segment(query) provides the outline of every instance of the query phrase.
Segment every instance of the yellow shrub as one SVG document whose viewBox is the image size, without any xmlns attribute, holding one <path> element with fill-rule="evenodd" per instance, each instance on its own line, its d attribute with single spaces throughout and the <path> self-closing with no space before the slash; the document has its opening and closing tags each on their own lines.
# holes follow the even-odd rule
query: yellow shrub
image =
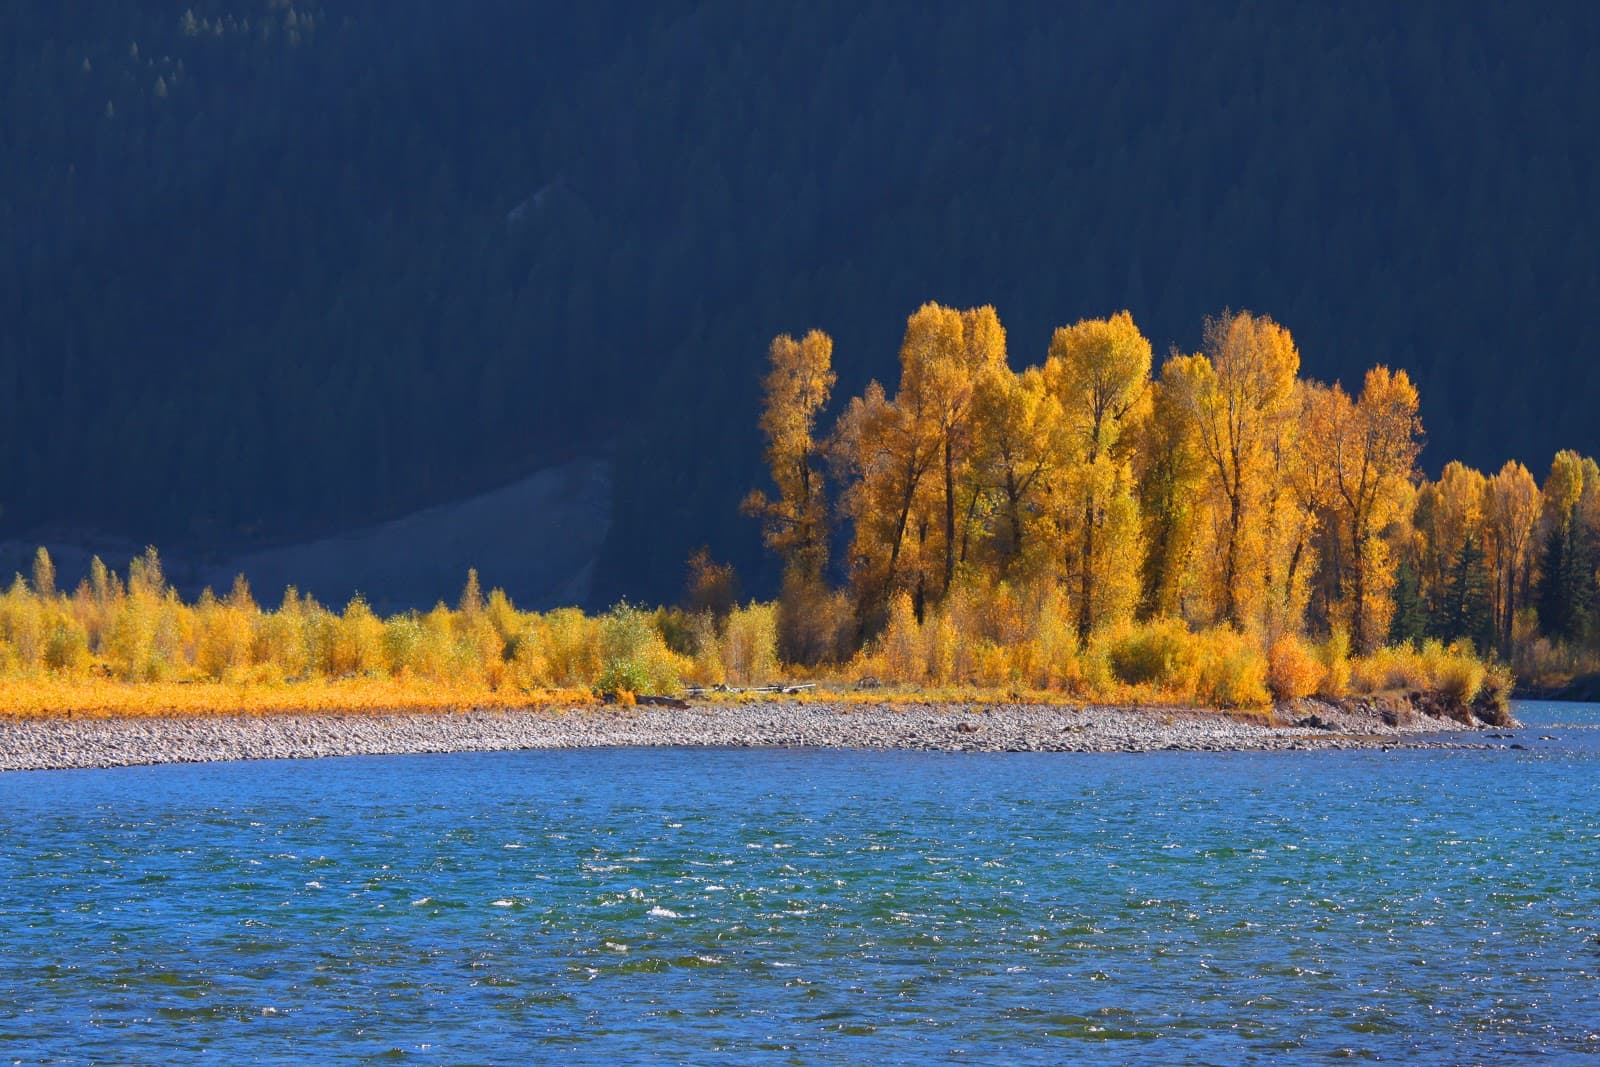
<svg viewBox="0 0 1600 1067">
<path fill-rule="evenodd" d="M 186 611 L 171 593 L 159 599 L 146 592 L 128 597 L 119 606 L 107 635 L 106 656 L 108 666 L 116 676 L 129 681 L 159 681 L 175 676 L 184 664 L 183 652 L 190 627 L 185 617 Z"/>
<path fill-rule="evenodd" d="M 81 625 L 70 616 L 62 615 L 53 620 L 46 634 L 43 655 L 43 664 L 47 670 L 66 675 L 80 675 L 87 672 L 90 662 L 87 634 Z"/>
<path fill-rule="evenodd" d="M 1413 646 L 1408 644 L 1380 648 L 1367 655 L 1353 660 L 1351 664 L 1351 687 L 1353 691 L 1367 695 L 1397 691 L 1406 692 L 1421 691 L 1429 688 L 1429 676 L 1423 657 Z"/>
<path fill-rule="evenodd" d="M 254 636 L 251 618 L 242 607 L 217 602 L 207 594 L 203 595 L 197 611 L 197 631 L 193 664 L 207 677 L 218 680 L 230 677 L 249 666 Z"/>
<path fill-rule="evenodd" d="M 551 674 L 558 685 L 576 687 L 593 687 L 597 682 L 601 672 L 599 646 L 598 623 L 584 616 L 582 612 L 573 608 L 561 608 L 544 615 L 542 621 L 543 634 L 546 638 L 545 653 Z"/>
<path fill-rule="evenodd" d="M 1424 646 L 1421 655 L 1422 664 L 1428 679 L 1428 687 L 1447 701 L 1459 707 L 1470 706 L 1482 690 L 1486 677 L 1486 665 L 1477 658 L 1470 642 L 1445 647 L 1437 641 L 1428 641 Z"/>
<path fill-rule="evenodd" d="M 1011 657 L 1006 649 L 993 641 L 980 638 L 973 646 L 973 673 L 978 683 L 989 686 L 999 686 L 1009 683 L 1015 677 L 1012 670 Z"/>
<path fill-rule="evenodd" d="M 1200 703 L 1218 708 L 1257 707 L 1269 703 L 1266 660 L 1256 640 L 1223 626 L 1198 635 L 1196 660 L 1195 697 Z"/>
<path fill-rule="evenodd" d="M 1296 700 L 1314 694 L 1322 682 L 1326 672 L 1296 635 L 1286 634 L 1273 643 L 1268 654 L 1268 686 L 1275 701 L 1282 702 Z"/>
<path fill-rule="evenodd" d="M 41 665 L 45 650 L 46 628 L 42 606 L 19 576 L 8 593 L 0 594 L 0 640 L 11 647 L 15 663 L 23 672 L 35 670 Z"/>
<path fill-rule="evenodd" d="M 941 612 L 927 620 L 923 628 L 925 644 L 926 666 L 926 676 L 931 683 L 941 685 L 949 684 L 957 675 L 958 656 L 970 664 L 970 656 L 966 656 L 959 640 L 956 628 L 948 612 Z"/>
<path fill-rule="evenodd" d="M 922 683 L 925 660 L 923 654 L 921 629 L 915 617 L 911 596 L 901 592 L 891 601 L 889 623 L 877 644 L 887 680 L 908 684 Z"/>
<path fill-rule="evenodd" d="M 301 602 L 295 589 L 291 586 L 286 592 L 280 608 L 274 612 L 258 616 L 253 622 L 252 657 L 255 663 L 268 667 L 281 679 L 303 678 L 308 668 L 308 653 L 305 637 L 305 628 Z"/>
<path fill-rule="evenodd" d="M 684 662 L 668 648 L 646 614 L 624 602 L 611 610 L 600 620 L 599 637 L 602 671 L 595 685 L 606 693 L 672 693 L 680 688 Z M 771 610 L 766 615 L 770 628 Z"/>
<path fill-rule="evenodd" d="M 726 684 L 727 680 L 724 646 L 722 639 L 718 634 L 715 617 L 709 609 L 698 612 L 690 617 L 688 625 L 690 642 L 693 652 L 686 678 L 694 684 L 702 686 L 713 686 Z"/>
<path fill-rule="evenodd" d="M 1058 590 L 1052 589 L 1041 600 L 1034 624 L 1029 660 L 1033 683 L 1041 688 L 1061 688 L 1077 677 L 1079 645 L 1076 626 L 1069 620 L 1067 603 Z"/>
<path fill-rule="evenodd" d="M 522 632 L 527 621 L 526 617 L 516 610 L 507 594 L 502 589 L 496 588 L 491 591 L 484 612 L 488 622 L 498 636 L 503 648 L 511 645 Z"/>
<path fill-rule="evenodd" d="M 536 623 L 528 622 L 510 645 L 510 679 L 513 684 L 525 690 L 531 690 L 548 687 L 554 684 L 550 671 L 550 664 L 544 652 L 540 627 Z"/>
<path fill-rule="evenodd" d="M 382 672 L 387 669 L 384 652 L 384 625 L 371 610 L 364 598 L 358 595 L 352 599 L 334 627 L 333 645 L 330 657 L 331 674 L 336 677 L 352 674 L 364 674 Z"/>
<path fill-rule="evenodd" d="M 725 674 L 730 683 L 742 686 L 770 684 L 779 680 L 779 667 L 777 655 L 777 606 L 773 603 L 752 603 L 742 608 L 736 608 L 728 615 L 722 639 Z"/>
<path fill-rule="evenodd" d="M 1117 680 L 1130 685 L 1147 685 L 1180 691 L 1190 690 L 1192 658 L 1189 654 L 1193 638 L 1180 619 L 1162 618 L 1139 624 L 1124 624 L 1110 631 L 1104 644 L 1111 672 Z"/>
</svg>

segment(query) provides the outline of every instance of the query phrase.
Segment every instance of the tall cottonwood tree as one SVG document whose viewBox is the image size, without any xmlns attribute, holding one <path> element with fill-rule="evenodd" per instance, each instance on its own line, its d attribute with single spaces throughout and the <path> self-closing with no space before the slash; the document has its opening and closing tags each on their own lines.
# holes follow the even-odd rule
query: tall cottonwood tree
<svg viewBox="0 0 1600 1067">
<path fill-rule="evenodd" d="M 1397 519 L 1409 498 L 1421 433 L 1417 391 L 1404 371 L 1394 372 L 1380 365 L 1367 373 L 1359 399 L 1352 401 L 1338 384 L 1328 391 L 1307 429 L 1306 445 L 1323 449 L 1331 491 L 1331 515 L 1340 527 L 1335 564 L 1341 574 L 1342 612 L 1357 650 L 1368 653 L 1386 635 L 1392 606 L 1388 597 L 1394 574 L 1392 556 L 1382 535 L 1388 525 Z"/>
<path fill-rule="evenodd" d="M 1065 571 L 1075 606 L 1079 636 L 1086 638 L 1097 624 L 1130 613 L 1137 598 L 1140 534 L 1132 471 L 1123 446 L 1127 429 L 1138 421 L 1150 396 L 1151 346 L 1125 310 L 1108 319 L 1086 320 L 1055 331 L 1044 368 L 1045 384 L 1062 411 L 1059 519 L 1063 534 Z"/>
<path fill-rule="evenodd" d="M 832 339 L 820 330 L 811 330 L 799 342 L 787 334 L 776 337 L 769 348 L 769 370 L 763 380 L 763 407 L 759 423 L 767 442 L 766 459 L 777 494 L 776 499 L 756 490 L 745 499 L 744 510 L 762 519 L 765 544 L 783 558 L 786 571 L 806 581 L 820 581 L 826 570 L 828 551 L 828 527 L 822 449 L 816 433 L 817 419 L 827 404 L 837 377 L 832 368 Z"/>
<path fill-rule="evenodd" d="M 1142 569 L 1141 613 L 1145 618 L 1163 615 L 1188 618 L 1193 592 L 1194 555 L 1197 550 L 1205 468 L 1183 400 L 1181 376 L 1185 371 L 1186 360 L 1168 360 L 1154 385 L 1150 407 L 1138 428 L 1134 455 L 1146 553 Z"/>
<path fill-rule="evenodd" d="M 1025 563 L 1035 546 L 1037 526 L 1044 521 L 1043 492 L 1058 456 L 1054 441 L 1062 421 L 1059 404 L 1046 388 L 1042 370 L 1032 367 L 1019 374 L 1002 365 L 981 376 L 974 400 L 974 433 L 973 476 L 979 491 L 992 501 L 984 513 L 991 519 L 986 538 L 999 578 L 1009 576 L 1019 561 Z"/>
<path fill-rule="evenodd" d="M 1502 653 L 1510 653 L 1516 614 L 1528 593 L 1534 537 L 1541 511 L 1541 499 L 1537 483 L 1526 467 L 1515 461 L 1508 461 L 1489 482 L 1486 503 L 1486 519 L 1494 579 L 1493 596 L 1497 640 Z"/>
<path fill-rule="evenodd" d="M 778 495 L 774 500 L 757 490 L 744 501 L 745 511 L 762 519 L 765 544 L 785 561 L 778 617 L 780 650 L 791 662 L 811 663 L 833 652 L 831 637 L 819 632 L 814 618 L 827 598 L 826 577 L 830 533 L 823 460 L 825 450 L 817 434 L 817 419 L 829 401 L 836 379 L 832 366 L 832 338 L 814 329 L 798 341 L 786 334 L 774 339 L 769 349 L 769 370 L 763 380 L 764 401 L 760 424 L 767 441 L 766 458 Z"/>
<path fill-rule="evenodd" d="M 846 503 L 857 523 L 852 555 L 859 574 L 858 598 L 871 630 L 881 623 L 889 597 L 896 589 L 910 588 L 917 619 L 921 619 L 930 595 L 943 596 L 953 579 L 960 536 L 957 528 L 958 496 L 970 457 L 972 403 L 979 379 L 1004 363 L 1004 332 L 992 307 L 960 311 L 930 302 L 909 316 L 900 354 L 901 378 L 892 401 L 875 383 L 846 410 L 839 429 L 840 453 L 854 485 Z"/>
<path fill-rule="evenodd" d="M 1330 530 L 1327 518 L 1335 503 L 1334 473 L 1325 452 L 1314 439 L 1315 429 L 1329 405 L 1338 402 L 1331 389 L 1322 383 L 1302 380 L 1296 383 L 1291 418 L 1280 421 L 1271 440 L 1272 463 L 1277 475 L 1269 485 L 1266 512 L 1265 630 L 1269 639 L 1302 631 L 1317 565 L 1317 548 L 1338 544 L 1338 529 Z"/>
<path fill-rule="evenodd" d="M 1173 399 L 1188 420 L 1205 469 L 1217 541 L 1218 570 L 1214 592 L 1216 616 L 1236 626 L 1244 626 L 1259 608 L 1263 554 L 1256 513 L 1277 473 L 1273 468 L 1271 446 L 1282 421 L 1289 416 L 1300 359 L 1290 332 L 1268 317 L 1229 311 L 1206 322 L 1202 354 L 1178 358 L 1171 378 Z"/>
</svg>

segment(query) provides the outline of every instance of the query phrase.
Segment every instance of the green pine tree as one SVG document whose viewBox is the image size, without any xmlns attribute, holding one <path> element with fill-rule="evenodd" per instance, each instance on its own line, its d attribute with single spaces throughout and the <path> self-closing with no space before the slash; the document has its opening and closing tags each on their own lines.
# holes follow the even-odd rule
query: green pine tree
<svg viewBox="0 0 1600 1067">
<path fill-rule="evenodd" d="M 1420 581 L 1416 568 L 1407 560 L 1401 562 L 1397 569 L 1394 593 L 1395 610 L 1391 625 L 1390 643 L 1419 642 L 1429 633 L 1429 615 L 1421 591 Z"/>
</svg>

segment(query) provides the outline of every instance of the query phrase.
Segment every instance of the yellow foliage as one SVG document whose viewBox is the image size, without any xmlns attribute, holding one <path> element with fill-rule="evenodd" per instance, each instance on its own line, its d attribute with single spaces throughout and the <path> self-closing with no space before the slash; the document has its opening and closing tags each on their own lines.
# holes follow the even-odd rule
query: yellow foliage
<svg viewBox="0 0 1600 1067">
<path fill-rule="evenodd" d="M 1196 702 L 1205 706 L 1221 708 L 1259 707 L 1270 703 L 1267 681 L 1267 661 L 1259 644 L 1253 639 L 1230 628 L 1220 627 L 1197 635 L 1196 666 L 1194 696 Z"/>
<path fill-rule="evenodd" d="M 1323 673 L 1315 694 L 1326 700 L 1341 700 L 1348 695 L 1351 683 L 1350 642 L 1348 631 L 1342 627 L 1336 626 L 1320 650 Z"/>
<path fill-rule="evenodd" d="M 1326 672 L 1301 639 L 1291 634 L 1286 634 L 1273 643 L 1268 652 L 1268 685 L 1274 700 L 1281 702 L 1291 701 L 1313 695 L 1323 682 Z"/>
<path fill-rule="evenodd" d="M 579 609 L 563 608 L 544 614 L 541 627 L 544 653 L 547 660 L 551 679 L 558 686 L 578 686 L 593 685 L 601 672 L 598 625 L 597 620 L 589 619 Z"/>
<path fill-rule="evenodd" d="M 224 680 L 248 668 L 251 664 L 254 635 L 250 610 L 240 604 L 217 602 L 206 593 L 196 609 L 197 631 L 194 663 L 201 673 L 214 680 Z"/>
<path fill-rule="evenodd" d="M 891 601 L 889 623 L 879 641 L 879 652 L 883 662 L 884 672 L 891 680 L 913 683 L 924 682 L 924 662 L 921 632 L 909 594 L 900 593 Z"/>
<path fill-rule="evenodd" d="M 336 628 L 332 656 L 332 668 L 335 675 L 376 673 L 387 669 L 383 650 L 384 626 L 360 595 L 350 601 Z"/>
<path fill-rule="evenodd" d="M 1110 668 L 1115 679 L 1128 685 L 1145 686 L 1181 693 L 1193 692 L 1193 637 L 1180 619 L 1160 618 L 1146 623 L 1121 625 L 1109 633 L 1104 643 Z"/>
<path fill-rule="evenodd" d="M 775 604 L 752 603 L 741 608 L 735 608 L 728 616 L 722 640 L 722 651 L 725 677 L 732 684 L 744 686 L 769 684 L 780 680 L 777 652 L 777 608 Z"/>
<path fill-rule="evenodd" d="M 452 710 L 473 707 L 509 709 L 589 703 L 593 698 L 587 690 L 549 690 L 533 693 L 509 691 L 498 692 L 413 678 L 361 677 L 338 680 L 321 678 L 290 684 L 258 680 L 234 682 L 128 682 L 92 675 L 77 677 L 50 675 L 32 678 L 0 674 L 0 716 L 31 717 L 70 714 L 94 717 L 162 715 L 262 715 L 315 713 L 367 713 Z"/>
<path fill-rule="evenodd" d="M 1028 660 L 1026 673 L 1032 675 L 1032 684 L 1046 689 L 1063 687 L 1077 679 L 1079 643 L 1076 626 L 1068 616 L 1067 600 L 1053 586 L 1041 600 L 1034 624 L 1030 649 L 1023 650 Z"/>
</svg>

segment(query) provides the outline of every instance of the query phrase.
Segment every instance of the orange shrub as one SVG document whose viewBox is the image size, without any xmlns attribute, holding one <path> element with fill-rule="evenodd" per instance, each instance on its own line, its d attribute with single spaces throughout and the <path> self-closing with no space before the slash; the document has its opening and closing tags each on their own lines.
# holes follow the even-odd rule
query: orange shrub
<svg viewBox="0 0 1600 1067">
<path fill-rule="evenodd" d="M 1325 671 L 1296 635 L 1286 634 L 1273 643 L 1268 653 L 1268 686 L 1275 701 L 1284 702 L 1300 699 L 1314 694 L 1324 679 Z"/>
</svg>

